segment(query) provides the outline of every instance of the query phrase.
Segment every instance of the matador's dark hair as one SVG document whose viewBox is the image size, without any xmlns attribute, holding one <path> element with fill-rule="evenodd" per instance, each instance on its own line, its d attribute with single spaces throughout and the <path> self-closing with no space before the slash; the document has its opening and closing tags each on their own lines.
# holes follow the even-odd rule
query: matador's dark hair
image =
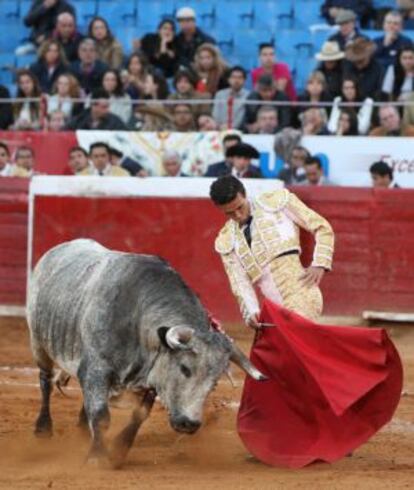
<svg viewBox="0 0 414 490">
<path fill-rule="evenodd" d="M 210 188 L 210 197 L 215 205 L 222 205 L 227 204 L 236 198 L 239 193 L 245 196 L 246 192 L 245 188 L 241 181 L 235 177 L 231 175 L 228 175 L 220 177 L 215 181 L 214 181 Z"/>
</svg>

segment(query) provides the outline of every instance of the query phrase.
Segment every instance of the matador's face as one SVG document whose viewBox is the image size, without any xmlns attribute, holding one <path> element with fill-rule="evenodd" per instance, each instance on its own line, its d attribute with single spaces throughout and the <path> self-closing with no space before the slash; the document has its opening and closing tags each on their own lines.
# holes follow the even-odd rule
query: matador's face
<svg viewBox="0 0 414 490">
<path fill-rule="evenodd" d="M 246 223 L 249 217 L 251 212 L 250 208 L 250 204 L 246 196 L 240 193 L 238 193 L 235 199 L 228 203 L 218 206 L 225 215 L 229 218 L 235 220 L 240 226 Z"/>
</svg>

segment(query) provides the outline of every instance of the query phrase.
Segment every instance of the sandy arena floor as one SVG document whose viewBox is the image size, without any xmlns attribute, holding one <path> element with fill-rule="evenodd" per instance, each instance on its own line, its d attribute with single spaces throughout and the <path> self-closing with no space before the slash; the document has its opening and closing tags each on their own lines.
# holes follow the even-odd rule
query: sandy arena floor
<svg viewBox="0 0 414 490">
<path fill-rule="evenodd" d="M 143 426 L 129 455 L 126 465 L 120 470 L 99 470 L 83 464 L 88 448 L 88 440 L 81 435 L 75 425 L 80 404 L 80 392 L 76 383 L 72 381 L 67 391 L 69 399 L 56 392 L 52 395 L 52 411 L 55 435 L 51 440 L 36 440 L 32 434 L 33 423 L 37 415 L 39 395 L 37 373 L 32 363 L 25 322 L 21 320 L 2 318 L 0 322 L 0 489 L 118 489 L 215 489 L 283 490 L 288 489 L 339 489 L 366 490 L 414 488 L 414 326 L 396 326 L 389 330 L 400 351 L 405 367 L 405 395 L 392 422 L 350 458 L 346 458 L 334 465 L 318 464 L 299 471 L 292 471 L 268 467 L 249 457 L 235 432 L 235 419 L 242 386 L 243 375 L 234 367 L 235 388 L 225 379 L 221 380 L 217 389 L 210 397 L 206 409 L 204 426 L 195 436 L 183 436 L 176 433 L 169 427 L 164 410 L 157 404 L 150 418 Z M 112 408 L 112 426 L 115 432 L 129 417 L 129 408 Z M 249 331 L 230 327 L 229 332 L 247 352 L 251 341 Z"/>
</svg>

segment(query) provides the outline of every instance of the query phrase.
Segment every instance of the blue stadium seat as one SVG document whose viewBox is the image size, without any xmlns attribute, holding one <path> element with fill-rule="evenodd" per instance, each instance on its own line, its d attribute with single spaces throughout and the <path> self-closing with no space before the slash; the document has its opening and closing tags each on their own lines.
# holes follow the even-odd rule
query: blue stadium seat
<svg viewBox="0 0 414 490">
<path fill-rule="evenodd" d="M 175 3 L 171 0 L 155 0 L 148 2 L 145 0 L 138 0 L 138 25 L 142 23 L 153 26 L 152 27 L 151 31 L 155 31 L 160 21 L 165 18 L 175 18 Z"/>
<path fill-rule="evenodd" d="M 7 86 L 13 84 L 14 79 L 15 63 L 15 59 L 14 54 L 6 53 L 0 53 L 0 83 Z"/>
<path fill-rule="evenodd" d="M 320 5 L 322 3 L 318 0 L 296 0 L 294 10 L 295 14 L 294 17 L 295 27 L 297 28 L 301 27 L 306 28 L 313 24 L 317 24 L 326 23 L 325 19 L 320 16 Z"/>
<path fill-rule="evenodd" d="M 93 17 L 97 15 L 98 11 L 98 0 L 87 0 L 89 1 L 81 0 L 72 0 L 70 3 L 72 4 L 76 11 L 77 22 L 79 26 L 83 27 L 87 26 Z M 108 19 L 108 20 L 110 24 L 110 19 Z"/>
<path fill-rule="evenodd" d="M 29 68 L 31 64 L 32 64 L 37 61 L 37 57 L 36 53 L 31 53 L 33 54 L 29 54 L 16 57 L 16 67 L 19 68 Z"/>
<path fill-rule="evenodd" d="M 21 8 L 20 1 L 12 0 L 0 0 L 0 19 L 2 22 L 6 21 L 10 19 L 20 19 L 21 13 Z"/>
<path fill-rule="evenodd" d="M 138 29 L 134 26 L 126 26 L 116 32 L 116 36 L 122 45 L 124 50 L 124 52 L 127 56 L 131 53 L 132 49 L 132 43 L 134 39 L 142 37 L 145 32 L 139 33 Z"/>
<path fill-rule="evenodd" d="M 263 26 L 273 30 L 275 27 L 280 28 L 290 28 L 293 26 L 294 14 L 294 10 L 293 6 L 295 0 L 283 0 L 279 1 L 265 0 L 259 0 L 255 2 L 255 14 L 256 20 L 255 25 L 259 28 Z"/>
<path fill-rule="evenodd" d="M 0 19 L 0 33 L 7 33 L 0 36 L 0 52 L 14 52 L 15 48 L 19 45 L 21 41 L 27 38 L 27 29 L 20 25 L 20 20 L 8 20 Z"/>
<path fill-rule="evenodd" d="M 294 82 L 295 86 L 299 93 L 303 91 L 306 85 L 307 80 L 311 72 L 316 68 L 317 64 L 316 60 L 312 57 L 308 58 L 309 59 L 296 60 L 296 65 L 294 71 Z"/>
<path fill-rule="evenodd" d="M 121 28 L 125 25 L 131 26 L 137 24 L 139 16 L 138 0 L 120 2 L 116 0 L 99 0 L 98 5 L 98 14 L 109 21 L 111 25 L 115 24 Z"/>
<path fill-rule="evenodd" d="M 293 56 L 301 58 L 313 55 L 315 47 L 311 35 L 308 30 L 282 29 L 277 32 L 275 37 L 276 49 L 279 57 L 289 57 Z"/>
</svg>

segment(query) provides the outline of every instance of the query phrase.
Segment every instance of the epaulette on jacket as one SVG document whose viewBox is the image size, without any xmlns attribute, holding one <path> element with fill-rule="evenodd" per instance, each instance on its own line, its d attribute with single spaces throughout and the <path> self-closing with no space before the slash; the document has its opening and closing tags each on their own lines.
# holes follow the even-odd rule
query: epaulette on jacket
<svg viewBox="0 0 414 490">
<path fill-rule="evenodd" d="M 285 189 L 278 190 L 269 192 L 265 192 L 259 195 L 255 200 L 257 205 L 266 211 L 270 212 L 274 212 L 278 211 L 282 209 L 287 205 L 289 198 L 289 190 Z"/>
<path fill-rule="evenodd" d="M 229 220 L 220 231 L 215 241 L 215 249 L 218 253 L 223 254 L 228 254 L 234 249 L 235 243 L 234 231 L 233 228 L 234 224 Z"/>
</svg>

